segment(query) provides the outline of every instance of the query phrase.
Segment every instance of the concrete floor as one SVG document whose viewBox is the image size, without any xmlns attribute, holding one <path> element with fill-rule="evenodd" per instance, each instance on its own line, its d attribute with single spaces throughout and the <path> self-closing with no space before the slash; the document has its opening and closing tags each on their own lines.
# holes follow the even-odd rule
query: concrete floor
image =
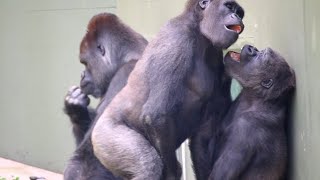
<svg viewBox="0 0 320 180">
<path fill-rule="evenodd" d="M 46 179 L 38 179 L 41 180 L 62 180 L 63 178 L 61 174 L 59 174 L 48 171 L 38 168 L 19 163 L 17 162 L 2 158 L 0 158 L 0 180 L 4 178 L 7 180 L 29 180 L 31 176 L 42 177 Z"/>
</svg>

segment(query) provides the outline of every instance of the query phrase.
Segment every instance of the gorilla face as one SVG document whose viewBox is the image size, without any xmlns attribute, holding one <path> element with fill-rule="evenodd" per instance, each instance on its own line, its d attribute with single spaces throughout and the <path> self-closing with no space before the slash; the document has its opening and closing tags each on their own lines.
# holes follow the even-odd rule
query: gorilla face
<svg viewBox="0 0 320 180">
<path fill-rule="evenodd" d="M 227 73 L 232 77 L 239 81 L 243 88 L 250 89 L 257 95 L 262 96 L 265 98 L 276 98 L 285 91 L 294 87 L 295 85 L 295 76 L 293 70 L 289 66 L 283 57 L 276 52 L 269 48 L 259 51 L 255 47 L 247 45 L 242 48 L 241 54 L 234 52 L 228 52 L 224 59 L 225 67 Z"/>
<path fill-rule="evenodd" d="M 242 20 L 244 16 L 244 11 L 241 6 L 237 4 L 234 0 L 200 0 L 199 4 L 203 12 L 203 18 L 200 24 L 200 29 L 201 33 L 209 39 L 213 44 L 215 46 L 222 48 L 227 48 L 235 42 L 238 38 L 239 34 L 243 32 L 244 26 Z"/>
<path fill-rule="evenodd" d="M 118 17 L 109 13 L 102 13 L 93 17 L 90 21 L 87 27 L 87 32 L 83 38 L 80 47 L 80 56 L 79 54 L 80 62 L 86 67 L 82 75 L 80 85 L 82 92 L 88 95 L 92 95 L 97 98 L 103 96 L 106 92 L 113 77 L 118 69 L 124 64 L 130 61 L 139 59 L 145 47 L 148 43 L 144 38 L 144 37 L 137 33 L 129 27 L 122 23 Z"/>
<path fill-rule="evenodd" d="M 88 31 L 81 43 L 80 50 L 80 61 L 85 67 L 85 69 L 81 76 L 80 86 L 83 92 L 88 95 L 92 95 L 97 98 L 101 97 L 105 93 L 109 83 L 109 69 L 111 69 L 112 65 L 107 56 L 106 57 L 105 43 L 103 38 L 99 38 L 97 32 L 92 32 Z"/>
</svg>

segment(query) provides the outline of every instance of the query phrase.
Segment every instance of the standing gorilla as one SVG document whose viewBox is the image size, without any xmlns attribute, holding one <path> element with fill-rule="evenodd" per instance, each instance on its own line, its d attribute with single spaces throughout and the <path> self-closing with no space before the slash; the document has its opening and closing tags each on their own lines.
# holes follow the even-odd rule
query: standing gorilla
<svg viewBox="0 0 320 180">
<path fill-rule="evenodd" d="M 95 124 L 91 136 L 94 152 L 101 163 L 114 174 L 126 179 L 144 180 L 148 179 L 153 180 L 160 179 L 164 164 L 164 179 L 180 179 L 181 170 L 174 151 L 189 137 L 197 130 L 201 121 L 201 116 L 210 98 L 214 94 L 215 78 L 220 79 L 215 72 L 213 67 L 217 61 L 222 62 L 222 49 L 226 48 L 236 41 L 243 28 L 242 18 L 244 13 L 241 7 L 233 0 L 189 0 L 185 10 L 181 15 L 171 20 L 168 24 L 164 26 L 156 37 L 146 48 L 141 58 L 130 75 L 126 86 L 116 95 Z M 206 56 L 210 54 L 218 54 L 218 56 Z"/>
<path fill-rule="evenodd" d="M 104 110 L 116 93 L 120 91 L 124 86 L 130 73 L 135 65 L 137 59 L 139 59 L 148 42 L 143 37 L 121 22 L 114 14 L 104 13 L 95 16 L 91 19 L 88 26 L 88 30 L 81 43 L 80 48 L 80 62 L 85 65 L 85 70 L 82 75 L 81 82 L 81 88 L 75 86 L 70 89 L 65 99 L 65 113 L 69 116 L 73 126 L 73 130 L 77 145 L 77 148 L 73 156 L 70 160 L 64 174 L 64 179 L 69 180 L 86 180 L 117 179 L 107 170 L 102 166 L 93 153 L 90 136 L 91 132 L 90 128 L 94 122 L 95 118 L 100 116 L 101 112 Z M 92 95 L 97 98 L 101 98 L 100 103 L 95 110 L 87 107 L 89 103 L 88 95 Z"/>
</svg>

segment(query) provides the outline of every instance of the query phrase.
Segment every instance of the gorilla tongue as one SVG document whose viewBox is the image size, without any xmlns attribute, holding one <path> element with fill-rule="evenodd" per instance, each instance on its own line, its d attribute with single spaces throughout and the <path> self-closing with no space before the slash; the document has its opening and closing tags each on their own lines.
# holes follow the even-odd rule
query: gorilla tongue
<svg viewBox="0 0 320 180">
<path fill-rule="evenodd" d="M 230 52 L 230 55 L 233 60 L 240 62 L 240 55 L 242 54 L 234 52 Z"/>
<path fill-rule="evenodd" d="M 228 29 L 232 30 L 239 34 L 240 32 L 241 34 L 242 28 L 240 25 L 231 25 L 227 27 L 229 28 Z"/>
</svg>

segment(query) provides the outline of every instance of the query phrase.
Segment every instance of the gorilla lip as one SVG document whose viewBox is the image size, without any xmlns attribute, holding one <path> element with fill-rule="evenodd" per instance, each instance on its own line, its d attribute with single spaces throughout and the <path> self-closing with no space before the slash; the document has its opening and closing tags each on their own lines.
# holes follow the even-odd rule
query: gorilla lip
<svg viewBox="0 0 320 180">
<path fill-rule="evenodd" d="M 241 54 L 236 52 L 230 51 L 232 52 L 229 52 L 230 57 L 234 60 L 238 62 L 240 62 L 240 60 Z"/>
<path fill-rule="evenodd" d="M 242 26 L 240 25 L 229 25 L 225 27 L 229 30 L 231 30 L 239 34 L 242 32 Z"/>
</svg>

